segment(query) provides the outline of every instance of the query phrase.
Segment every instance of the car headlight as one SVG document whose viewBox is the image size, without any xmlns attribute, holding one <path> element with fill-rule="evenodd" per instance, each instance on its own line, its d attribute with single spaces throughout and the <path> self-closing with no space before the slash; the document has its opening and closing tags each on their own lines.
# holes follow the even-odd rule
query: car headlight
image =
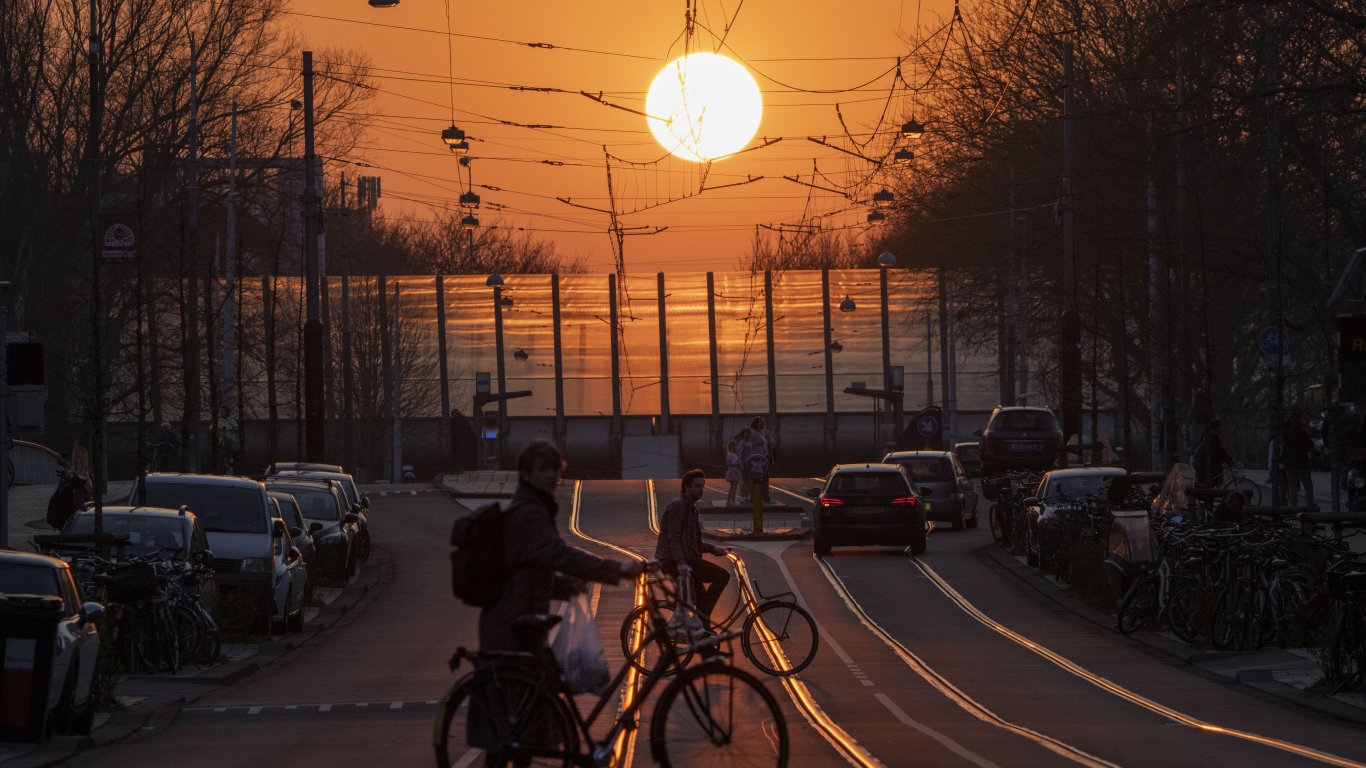
<svg viewBox="0 0 1366 768">
<path fill-rule="evenodd" d="M 239 571 L 243 573 L 270 573 L 272 570 L 272 558 L 256 558 L 243 558 L 240 562 Z"/>
</svg>

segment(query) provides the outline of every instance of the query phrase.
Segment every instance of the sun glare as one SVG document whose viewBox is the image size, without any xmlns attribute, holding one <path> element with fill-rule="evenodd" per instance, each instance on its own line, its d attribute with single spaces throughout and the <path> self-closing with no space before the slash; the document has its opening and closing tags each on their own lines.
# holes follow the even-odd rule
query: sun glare
<svg viewBox="0 0 1366 768">
<path fill-rule="evenodd" d="M 746 146 L 757 131 L 762 115 L 762 98 L 755 80 L 743 66 L 722 55 L 700 52 L 676 59 L 664 67 L 654 79 L 647 94 L 646 109 L 649 127 L 656 140 L 673 155 L 692 161 L 704 162 L 738 152 Z"/>
</svg>

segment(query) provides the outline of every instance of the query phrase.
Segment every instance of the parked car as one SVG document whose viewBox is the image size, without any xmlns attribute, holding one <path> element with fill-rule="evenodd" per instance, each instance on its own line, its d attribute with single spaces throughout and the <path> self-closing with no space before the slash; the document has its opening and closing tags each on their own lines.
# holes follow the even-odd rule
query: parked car
<svg viewBox="0 0 1366 768">
<path fill-rule="evenodd" d="M 368 562 L 371 546 L 370 533 L 368 527 L 369 499 L 359 488 L 352 475 L 338 471 L 334 472 L 317 470 L 281 470 L 274 476 L 283 478 L 292 477 L 303 477 L 335 481 L 341 488 L 350 506 L 350 510 L 360 515 L 359 526 L 360 530 L 359 551 L 360 562 Z"/>
<path fill-rule="evenodd" d="M 981 442 L 976 441 L 966 441 L 954 443 L 952 450 L 970 479 L 982 476 Z"/>
<path fill-rule="evenodd" d="M 97 625 L 105 611 L 99 603 L 84 601 L 68 563 L 58 558 L 39 554 L 0 550 L 0 610 L 18 610 L 24 608 L 60 610 L 61 617 L 56 626 L 47 701 L 50 726 L 57 731 L 88 735 L 92 729 L 95 706 L 94 686 L 96 681 L 100 640 Z"/>
<path fill-rule="evenodd" d="M 1010 470 L 1047 471 L 1056 465 L 1064 440 L 1061 428 L 1054 414 L 1046 408 L 1018 406 L 997 406 L 993 411 L 985 428 L 974 433 L 981 438 L 982 471 L 987 476 Z"/>
<path fill-rule="evenodd" d="M 359 565 L 359 528 L 361 516 L 350 510 L 340 486 L 332 480 L 299 477 L 278 477 L 267 480 L 269 490 L 289 493 L 294 496 L 308 524 L 307 530 L 313 536 L 319 568 L 316 573 L 321 578 L 328 578 L 345 583 L 357 572 Z"/>
<path fill-rule="evenodd" d="M 822 487 L 809 489 L 807 494 L 816 499 L 817 507 L 813 516 L 814 549 L 818 556 L 829 555 L 833 546 L 909 546 L 913 554 L 922 554 L 926 548 L 926 513 L 912 486 L 910 476 L 901 465 L 887 463 L 837 465 L 830 470 Z"/>
<path fill-rule="evenodd" d="M 309 566 L 311 574 L 316 574 L 316 548 L 312 536 L 308 531 L 308 524 L 296 500 L 292 494 L 270 490 L 267 495 L 278 505 L 279 516 L 285 523 L 294 545 L 300 550 Z"/>
<path fill-rule="evenodd" d="M 883 457 L 883 463 L 902 465 L 910 476 L 913 487 L 921 499 L 926 519 L 949 523 L 954 531 L 967 527 L 976 528 L 978 523 L 978 494 L 961 464 L 951 451 L 899 451 L 890 453 Z"/>
<path fill-rule="evenodd" d="M 1103 490 L 1108 479 L 1126 476 L 1127 470 L 1115 467 L 1080 467 L 1056 469 L 1045 473 L 1033 495 L 1024 499 L 1026 560 L 1029 566 L 1051 561 L 1052 547 L 1056 546 L 1056 534 L 1051 529 L 1056 519 L 1056 508 L 1065 503 L 1096 494 Z"/>
<path fill-rule="evenodd" d="M 263 483 L 249 478 L 181 473 L 150 473 L 134 483 L 129 500 L 130 505 L 178 508 L 183 505 L 196 514 L 207 535 L 218 589 L 226 597 L 235 597 L 247 601 L 263 624 L 272 613 L 274 604 L 273 575 L 275 570 L 276 546 L 271 506 Z"/>
<path fill-rule="evenodd" d="M 302 629 L 305 604 L 309 586 L 309 571 L 302 553 L 294 544 L 283 519 L 276 517 L 273 523 L 276 527 L 274 569 L 272 576 L 273 594 L 273 609 L 271 617 L 271 633 L 297 632 Z M 272 499 L 272 504 L 278 508 L 278 502 Z"/>
<path fill-rule="evenodd" d="M 216 605 L 218 591 L 214 554 L 209 544 L 208 535 L 198 517 L 191 510 L 153 507 L 104 506 L 102 528 L 105 533 L 126 534 L 128 544 L 121 549 L 123 555 L 130 557 L 162 552 L 176 559 L 187 561 L 201 567 L 195 569 L 201 594 L 209 606 Z M 61 534 L 89 534 L 95 531 L 95 516 L 93 507 L 87 507 L 70 516 Z M 95 545 L 62 543 L 60 550 L 93 549 Z"/>
<path fill-rule="evenodd" d="M 265 470 L 264 477 L 269 478 L 287 471 L 304 471 L 343 472 L 344 470 L 340 465 L 308 462 L 288 461 L 286 462 L 274 462 Z"/>
</svg>

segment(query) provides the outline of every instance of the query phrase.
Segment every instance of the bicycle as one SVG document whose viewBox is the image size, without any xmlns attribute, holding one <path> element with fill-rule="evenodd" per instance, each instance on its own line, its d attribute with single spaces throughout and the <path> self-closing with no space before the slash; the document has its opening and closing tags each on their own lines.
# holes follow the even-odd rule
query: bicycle
<svg viewBox="0 0 1366 768">
<path fill-rule="evenodd" d="M 1218 488 L 1229 491 L 1237 491 L 1244 494 L 1249 505 L 1254 506 L 1260 506 L 1262 489 L 1260 484 L 1245 476 L 1240 469 L 1232 465 L 1226 465 L 1222 471 L 1215 476 L 1213 484 Z"/>
<path fill-rule="evenodd" d="M 757 599 L 739 633 L 743 655 L 766 674 L 780 677 L 793 675 L 807 667 L 815 657 L 819 645 L 819 635 L 813 617 L 795 601 L 791 591 L 766 595 L 762 593 L 757 579 L 751 579 Z M 652 665 L 650 658 L 652 647 L 647 644 L 634 645 L 631 640 L 636 625 L 644 625 L 648 608 L 643 605 L 635 608 L 624 617 L 619 633 L 620 644 L 625 658 L 642 673 Z M 712 635 L 726 634 L 745 612 L 747 601 L 740 594 L 727 616 L 717 621 L 709 621 L 706 628 Z M 693 652 L 685 638 L 676 643 L 678 654 L 685 667 Z M 664 610 L 678 611 L 678 601 L 669 601 L 661 606 Z"/>
<path fill-rule="evenodd" d="M 636 719 L 650 693 L 674 672 L 654 706 L 650 731 L 651 758 L 665 767 L 691 765 L 702 759 L 786 767 L 789 747 L 785 720 L 773 696 L 756 677 L 715 657 L 685 669 L 668 637 L 668 619 L 661 605 L 673 598 L 656 563 L 646 568 L 644 596 L 648 620 L 644 642 L 655 644 L 663 652 L 640 677 L 639 688 L 623 698 L 626 702 L 601 740 L 593 737 L 591 729 L 605 710 L 618 701 L 617 691 L 639 671 L 631 664 L 623 664 L 586 716 L 582 715 L 553 656 L 549 653 L 473 652 L 459 647 L 449 663 L 453 671 L 466 661 L 476 664 L 474 671 L 457 680 L 438 704 L 433 738 L 439 768 L 467 762 L 460 748 L 462 731 L 486 753 L 486 764 L 585 766 L 606 766 L 613 762 L 620 739 L 636 728 Z M 560 618 L 542 614 L 518 618 L 515 628 L 542 640 Z M 741 633 L 731 633 L 694 643 L 692 652 L 734 639 Z"/>
</svg>

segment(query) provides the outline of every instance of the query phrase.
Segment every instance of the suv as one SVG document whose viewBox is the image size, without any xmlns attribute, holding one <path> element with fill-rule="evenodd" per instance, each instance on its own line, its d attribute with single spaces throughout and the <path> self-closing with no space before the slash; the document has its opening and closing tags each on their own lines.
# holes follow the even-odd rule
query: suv
<svg viewBox="0 0 1366 768">
<path fill-rule="evenodd" d="M 1053 413 L 1045 408 L 1021 406 L 997 406 L 991 415 L 985 429 L 974 432 L 981 440 L 982 474 L 990 475 L 1009 470 L 1046 471 L 1055 466 L 1063 444 L 1063 433 Z"/>
<path fill-rule="evenodd" d="M 174 509 L 185 506 L 196 515 L 206 534 L 213 557 L 213 565 L 218 589 L 225 596 L 229 593 L 243 593 L 263 618 L 270 616 L 274 606 L 272 577 L 275 570 L 275 539 L 277 532 L 265 486 L 256 480 L 244 477 L 175 473 L 152 473 L 133 483 L 128 505 L 164 507 Z"/>
<path fill-rule="evenodd" d="M 978 496 L 963 467 L 951 451 L 899 451 L 890 453 L 883 457 L 882 462 L 902 466 L 910 476 L 913 486 L 920 496 L 927 520 L 949 523 L 955 532 L 966 527 L 975 528 L 978 523 Z"/>
<path fill-rule="evenodd" d="M 910 547 L 913 555 L 923 554 L 926 548 L 926 518 L 923 506 L 913 490 L 910 477 L 902 466 L 885 463 L 837 465 L 831 469 L 822 488 L 810 488 L 807 492 L 817 503 L 813 521 L 814 551 L 817 556 L 829 555 L 833 545 Z"/>
</svg>

